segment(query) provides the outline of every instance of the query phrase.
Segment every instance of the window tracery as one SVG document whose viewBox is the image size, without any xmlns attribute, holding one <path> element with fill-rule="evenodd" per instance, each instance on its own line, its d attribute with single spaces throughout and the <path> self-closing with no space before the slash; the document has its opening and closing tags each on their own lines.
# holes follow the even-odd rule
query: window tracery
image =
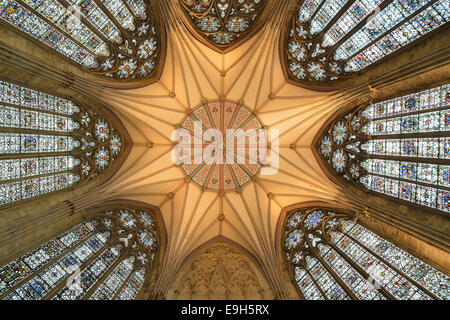
<svg viewBox="0 0 450 320">
<path fill-rule="evenodd" d="M 352 74 L 360 71 L 419 39 L 449 22 L 450 16 L 448 5 L 445 0 L 395 0 L 391 1 L 373 0 L 358 0 L 354 1 L 334 0 L 301 0 L 298 4 L 288 31 L 285 50 L 286 54 L 285 59 L 290 78 L 300 83 L 317 85 L 349 77 Z"/>
<path fill-rule="evenodd" d="M 180 0 L 181 4 L 186 14 L 196 30 L 202 34 L 209 42 L 218 47 L 224 49 L 234 44 L 247 35 L 267 4 L 267 0 Z"/>
<path fill-rule="evenodd" d="M 119 134 L 109 121 L 93 109 L 77 105 L 72 101 L 33 90 L 4 81 L 0 81 L 0 205 L 3 205 L 72 187 L 85 182 L 110 168 L 115 159 L 121 156 L 123 140 Z"/>
<path fill-rule="evenodd" d="M 450 170 L 449 106 L 450 102 L 449 84 L 443 86 L 368 105 L 364 105 L 334 121 L 318 142 L 318 148 L 329 169 L 361 188 L 435 209 L 447 214 L 450 212 Z"/>
<path fill-rule="evenodd" d="M 388 299 L 411 300 L 417 300 L 450 299 L 449 291 L 450 277 L 374 233 L 351 219 L 349 215 L 332 209 L 322 208 L 305 208 L 291 212 L 287 215 L 284 225 L 282 243 L 290 274 L 302 296 L 309 300 L 384 300 Z"/>
<path fill-rule="evenodd" d="M 24 33 L 29 37 L 55 50 L 79 66 L 97 74 L 101 74 L 119 80 L 143 79 L 152 75 L 156 69 L 160 52 L 160 31 L 153 8 L 148 0 L 0 0 L 0 21 Z"/>
<path fill-rule="evenodd" d="M 140 207 L 120 207 L 97 214 L 62 234 L 0 268 L 0 298 L 8 300 L 39 300 L 43 299 L 64 300 L 90 299 L 95 300 L 128 300 L 135 299 L 143 287 L 153 269 L 159 250 L 159 230 L 155 222 L 153 213 L 149 210 Z M 135 218 L 135 225 L 129 229 L 120 218 L 123 212 Z M 144 242 L 139 236 L 139 232 L 146 232 L 147 238 Z M 151 227 L 144 221 L 152 221 Z"/>
<path fill-rule="evenodd" d="M 237 299 L 270 299 L 273 294 L 270 289 L 266 291 L 266 280 L 258 272 L 253 262 L 235 247 L 225 242 L 216 242 L 204 247 L 189 260 L 184 267 L 179 270 L 168 294 L 168 299 L 204 299 L 208 300 Z"/>
</svg>

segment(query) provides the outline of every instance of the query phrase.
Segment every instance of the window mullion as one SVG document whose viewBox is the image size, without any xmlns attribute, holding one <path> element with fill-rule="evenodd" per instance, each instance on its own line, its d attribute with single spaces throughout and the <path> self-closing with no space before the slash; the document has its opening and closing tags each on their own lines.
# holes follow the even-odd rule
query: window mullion
<svg viewBox="0 0 450 320">
<path fill-rule="evenodd" d="M 415 16 L 426 10 L 428 8 L 437 2 L 439 0 L 433 0 L 435 1 L 431 1 L 425 5 L 419 10 L 414 12 L 403 19 L 403 21 L 397 24 L 366 45 L 360 49 L 352 55 L 348 57 L 345 61 L 349 61 L 355 57 L 355 56 L 364 51 L 371 46 L 376 42 L 382 39 L 396 29 L 402 26 L 408 22 Z"/>
<path fill-rule="evenodd" d="M 28 111 L 33 111 L 38 113 L 51 114 L 51 115 L 65 117 L 70 118 L 75 121 L 74 115 L 75 117 L 76 113 L 72 114 L 62 113 L 54 111 L 48 110 L 39 109 L 38 107 L 32 108 L 34 107 L 29 107 L 22 104 L 17 104 L 9 103 L 4 101 L 0 101 L 0 106 L 3 106 L 16 108 L 20 110 L 22 109 Z"/>
<path fill-rule="evenodd" d="M 44 130 L 27 128 L 19 127 L 1 127 L 0 125 L 1 133 L 28 134 L 26 135 L 33 134 L 45 135 L 58 136 L 72 136 L 74 132 L 68 131 L 60 131 Z"/>
<path fill-rule="evenodd" d="M 62 152 L 44 152 L 22 153 L 0 154 L 0 160 L 24 159 L 29 158 L 40 158 L 49 157 L 68 156 L 72 156 L 75 158 L 80 155 L 77 153 L 71 153 L 71 151 L 66 151 Z M 86 155 L 80 154 L 84 157 Z"/>
<path fill-rule="evenodd" d="M 307 268 L 306 259 L 304 262 L 304 266 L 303 266 L 306 273 L 310 278 L 312 281 L 314 285 L 318 290 L 322 296 L 325 300 L 329 300 L 329 299 L 325 293 L 315 279 L 311 274 L 308 267 Z M 306 257 L 308 255 L 305 255 L 305 259 Z"/>
<path fill-rule="evenodd" d="M 333 46 L 329 48 L 330 52 L 334 52 L 347 40 L 352 36 L 365 25 L 368 21 L 368 19 L 373 15 L 371 14 L 370 14 L 360 22 L 349 32 L 344 35 L 343 38 L 336 42 Z M 395 0 L 386 0 L 379 6 L 380 12 L 383 10 Z M 371 13 L 375 11 L 375 7 L 371 12 Z M 346 61 L 351 59 L 347 58 Z"/>
<path fill-rule="evenodd" d="M 387 178 L 400 181 L 401 182 L 409 183 L 413 183 L 419 185 L 421 185 L 427 187 L 437 188 L 442 189 L 448 191 L 450 191 L 450 188 L 448 187 L 442 186 L 435 184 L 429 184 L 425 183 L 415 180 L 409 180 L 397 177 L 387 176 L 389 175 L 383 175 L 378 173 L 370 172 L 370 175 L 376 176 L 384 178 Z"/>
<path fill-rule="evenodd" d="M 24 177 L 13 179 L 8 180 L 4 180 L 0 181 L 0 184 L 13 183 L 27 180 L 40 178 L 52 176 L 62 174 L 69 173 L 73 172 L 76 167 L 62 171 L 58 171 L 44 174 L 40 174 L 31 176 Z"/>
<path fill-rule="evenodd" d="M 309 20 L 312 21 L 321 9 L 326 2 L 326 0 L 322 0 L 322 1 L 315 11 L 311 16 Z M 303 7 L 303 4 L 302 5 Z"/>
<path fill-rule="evenodd" d="M 440 111 L 444 111 L 450 108 L 447 104 L 446 106 L 442 106 L 426 109 L 418 110 L 410 112 L 394 114 L 386 116 L 374 118 L 365 118 L 367 119 L 367 123 L 370 122 L 380 120 L 384 120 L 398 117 L 402 117 L 411 116 L 417 114 L 421 114 L 431 112 Z M 361 108 L 363 111 L 367 106 Z"/>
<path fill-rule="evenodd" d="M 128 10 L 132 16 L 133 17 L 133 21 L 135 22 L 139 19 L 136 15 L 134 11 L 132 9 L 128 2 L 129 1 L 124 0 L 122 1 L 124 5 Z"/>
<path fill-rule="evenodd" d="M 38 269 L 34 271 L 28 276 L 9 289 L 4 292 L 5 293 L 0 294 L 0 300 L 3 299 L 13 292 L 18 288 L 24 284 L 26 283 L 37 275 L 41 273 L 60 259 L 72 251 L 73 251 L 85 244 L 87 240 L 99 233 L 94 230 L 83 239 L 78 245 L 69 247 L 60 254 Z M 53 239 L 49 241 L 55 240 L 55 238 L 54 237 Z M 38 246 L 36 249 L 39 248 Z M 44 243 L 45 244 L 48 242 Z"/>
<path fill-rule="evenodd" d="M 54 29 L 68 38 L 81 48 L 82 48 L 93 55 L 93 56 L 98 57 L 98 54 L 96 53 L 91 49 L 87 47 L 72 36 L 62 29 L 56 26 L 56 24 L 49 20 L 36 10 L 35 9 L 30 7 L 28 4 L 23 2 L 23 0 L 13 0 L 16 1 L 25 8 L 33 14 L 39 18 Z"/>
<path fill-rule="evenodd" d="M 435 131 L 433 132 L 416 132 L 418 133 L 410 132 L 406 133 L 390 134 L 377 135 L 367 136 L 368 140 L 395 139 L 403 139 L 424 138 L 445 138 L 449 137 L 450 133 L 450 132 L 444 131 Z"/>
<path fill-rule="evenodd" d="M 323 29 L 321 32 L 322 35 L 326 34 L 329 29 L 333 26 L 340 17 L 344 15 L 348 8 L 356 2 L 358 0 L 353 0 L 355 1 L 347 1 L 344 5 L 334 16 L 330 21 Z M 331 53 L 334 50 L 330 50 Z M 314 14 L 316 15 L 318 11 Z M 392 0 L 388 0 L 386 1 L 390 1 Z M 348 33 L 351 34 L 353 33 Z"/>
<path fill-rule="evenodd" d="M 341 277 L 334 272 L 334 271 L 328 264 L 320 255 L 317 251 L 318 250 L 311 250 L 313 251 L 315 256 L 332 276 L 334 279 L 346 293 L 346 294 L 354 300 L 359 300 L 359 299 L 347 285 L 342 281 Z M 313 248 L 311 241 L 306 237 L 305 238 L 307 239 L 309 247 Z"/>
<path fill-rule="evenodd" d="M 128 32 L 127 32 L 125 27 L 121 24 L 121 22 L 117 20 L 110 10 L 104 5 L 103 1 L 97 0 L 93 0 L 103 13 L 107 15 L 107 16 L 114 25 L 120 30 L 123 40 L 123 45 L 128 39 Z M 133 20 L 134 25 L 136 21 L 135 19 L 134 19 Z M 132 11 L 130 11 L 130 14 L 133 15 Z M 125 1 L 121 2 L 125 5 Z M 106 2 L 111 0 L 104 0 Z M 132 46 L 132 42 L 128 42 L 131 44 Z"/>
<path fill-rule="evenodd" d="M 329 244 L 331 245 L 333 249 L 335 249 L 344 260 L 348 263 L 367 281 L 370 276 L 352 260 L 333 243 L 331 241 Z M 393 295 L 388 292 L 385 288 L 380 286 L 380 288 L 375 290 L 380 292 L 384 297 L 390 300 L 397 300 Z"/>
<path fill-rule="evenodd" d="M 357 239 L 348 233 L 344 231 L 343 233 L 362 247 L 370 253 L 388 266 L 396 272 L 413 283 L 416 287 L 423 291 L 434 299 L 437 300 L 441 300 L 441 299 L 420 284 L 402 271 L 380 256 L 375 252 L 373 251 L 368 247 L 363 244 Z"/>
<path fill-rule="evenodd" d="M 89 20 L 82 15 L 84 14 L 80 14 L 79 19 L 80 23 L 84 24 L 89 29 L 106 43 L 110 42 L 112 41 L 108 39 L 106 35 L 105 35 L 97 29 L 97 27 L 91 24 Z M 57 1 L 63 6 L 67 9 L 71 7 L 77 8 L 77 10 L 79 10 L 75 5 L 71 5 L 67 0 L 55 0 Z"/>
<path fill-rule="evenodd" d="M 102 248 L 96 252 L 89 258 L 80 266 L 78 266 L 80 270 L 80 277 L 85 268 L 98 258 L 101 254 L 110 248 L 114 240 L 112 237 L 108 242 L 104 244 Z M 59 284 L 56 286 L 43 297 L 43 300 L 50 300 L 55 297 L 57 293 L 66 287 L 67 283 L 66 284 L 67 278 L 71 275 L 67 275 L 62 279 L 61 279 Z M 85 243 L 84 241 L 83 244 Z"/>
<path fill-rule="evenodd" d="M 80 299 L 83 300 L 89 300 L 89 299 L 92 295 L 97 290 L 99 286 L 103 284 L 104 282 L 108 277 L 123 260 L 130 256 L 129 251 L 129 250 L 124 251 L 108 269 L 106 272 L 97 279 L 95 285 L 90 288 L 89 290 L 84 293 Z"/>
<path fill-rule="evenodd" d="M 393 160 L 407 162 L 413 162 L 429 164 L 448 165 L 449 165 L 449 160 L 444 159 L 432 158 L 409 157 L 407 156 L 402 157 L 402 156 L 379 155 L 373 154 L 367 154 L 369 155 L 368 156 L 364 158 L 369 159 L 374 159 Z"/>
<path fill-rule="evenodd" d="M 130 279 L 134 274 L 134 273 L 138 271 L 141 267 L 138 267 L 138 263 L 136 263 L 133 268 L 131 272 L 130 273 L 119 287 L 112 297 L 111 300 L 116 300 L 118 296 L 123 289 L 127 284 Z"/>
</svg>

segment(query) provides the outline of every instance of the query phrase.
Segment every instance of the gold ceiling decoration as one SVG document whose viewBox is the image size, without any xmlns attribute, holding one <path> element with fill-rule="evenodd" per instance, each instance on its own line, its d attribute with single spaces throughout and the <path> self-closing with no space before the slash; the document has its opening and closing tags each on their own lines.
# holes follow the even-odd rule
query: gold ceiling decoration
<svg viewBox="0 0 450 320">
<path fill-rule="evenodd" d="M 182 123 L 181 128 L 186 129 L 191 137 L 189 143 L 182 141 L 177 145 L 183 150 L 192 150 L 189 163 L 182 163 L 180 168 L 197 184 L 207 190 L 220 191 L 234 191 L 249 182 L 256 174 L 261 166 L 257 158 L 251 157 L 253 151 L 258 152 L 258 145 L 250 145 L 250 138 L 244 135 L 252 130 L 257 136 L 257 130 L 262 128 L 260 121 L 245 107 L 238 103 L 226 101 L 218 101 L 201 105 L 190 113 Z M 210 129 L 218 129 L 219 136 L 207 134 Z M 216 154 L 206 154 L 210 145 L 211 152 Z M 199 146 L 195 146 L 195 139 L 199 139 Z M 206 136 L 210 136 L 208 141 L 204 141 Z M 221 139 L 217 145 L 215 139 Z M 239 138 L 243 145 L 239 146 Z M 196 131 L 196 123 L 199 127 Z"/>
</svg>

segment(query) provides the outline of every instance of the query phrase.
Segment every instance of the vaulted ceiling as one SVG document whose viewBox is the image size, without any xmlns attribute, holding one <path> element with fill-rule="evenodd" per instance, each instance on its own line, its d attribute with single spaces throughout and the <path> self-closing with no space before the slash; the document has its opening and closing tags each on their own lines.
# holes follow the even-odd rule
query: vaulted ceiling
<svg viewBox="0 0 450 320">
<path fill-rule="evenodd" d="M 352 91 L 318 91 L 301 87 L 286 78 L 280 41 L 297 1 L 270 1 L 269 11 L 264 11 L 265 20 L 258 19 L 251 36 L 230 49 L 214 48 L 209 40 L 199 36 L 178 0 L 160 1 L 160 19 L 165 22 L 166 30 L 161 76 L 154 83 L 125 90 L 87 85 L 83 89 L 86 95 L 109 106 L 126 127 L 132 141 L 131 151 L 120 169 L 104 184 L 77 198 L 98 202 L 118 199 L 137 200 L 160 208 L 167 234 L 167 248 L 159 286 L 166 289 L 175 273 L 193 250 L 209 240 L 222 236 L 236 242 L 255 256 L 260 263 L 266 266 L 268 272 L 279 268 L 276 249 L 277 225 L 284 208 L 303 202 L 323 202 L 362 211 L 367 203 L 330 179 L 315 154 L 314 143 L 319 130 L 336 111 L 355 100 L 354 92 L 367 99 L 373 93 L 366 84 Z M 173 132 L 194 109 L 202 104 L 216 101 L 227 101 L 242 104 L 256 117 L 265 128 L 279 130 L 279 171 L 270 175 L 263 175 L 259 172 L 241 187 L 225 192 L 205 189 L 192 181 L 172 160 L 172 151 L 175 145 L 172 139 Z M 274 270 L 272 282 L 276 284 L 282 281 Z"/>
<path fill-rule="evenodd" d="M 128 158 L 122 167 L 108 183 L 95 192 L 99 199 L 132 199 L 150 203 L 160 208 L 167 229 L 168 239 L 167 273 L 181 263 L 189 253 L 201 244 L 219 235 L 224 236 L 240 244 L 268 265 L 275 267 L 276 257 L 274 242 L 277 222 L 282 209 L 294 203 L 315 200 L 348 204 L 350 199 L 342 196 L 338 187 L 330 182 L 313 155 L 312 143 L 317 131 L 328 117 L 339 107 L 340 95 L 335 92 L 316 92 L 298 87 L 286 82 L 280 61 L 278 45 L 284 18 L 287 13 L 287 4 L 283 2 L 268 22 L 253 37 L 229 53 L 220 53 L 203 44 L 191 34 L 177 14 L 176 4 L 168 1 L 168 9 L 162 14 L 167 23 L 167 52 L 163 71 L 159 81 L 148 86 L 124 91 L 108 89 L 94 94 L 113 108 L 128 130 L 134 143 Z M 205 191 L 186 177 L 182 169 L 172 162 L 171 151 L 174 146 L 171 138 L 175 129 L 192 109 L 207 101 L 214 101 L 220 99 L 242 103 L 257 116 L 265 127 L 279 130 L 279 140 L 280 170 L 274 175 L 257 175 L 240 190 L 224 193 Z"/>
</svg>

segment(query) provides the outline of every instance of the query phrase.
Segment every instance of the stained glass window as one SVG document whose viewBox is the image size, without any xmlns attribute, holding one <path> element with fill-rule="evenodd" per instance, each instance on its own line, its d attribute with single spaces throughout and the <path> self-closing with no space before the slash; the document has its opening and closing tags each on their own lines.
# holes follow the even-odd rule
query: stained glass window
<svg viewBox="0 0 450 320">
<path fill-rule="evenodd" d="M 359 224 L 350 219 L 348 214 L 337 212 L 333 209 L 317 208 L 306 208 L 290 212 L 286 218 L 282 243 L 285 251 L 290 274 L 303 298 L 309 300 L 384 300 L 388 299 L 403 300 L 450 300 L 450 277 L 386 240 Z M 298 235 L 293 246 L 291 240 L 293 234 Z M 294 225 L 292 219 L 297 221 Z"/>
<path fill-rule="evenodd" d="M 448 129 L 450 121 L 450 84 L 384 101 L 362 106 L 334 122 L 321 139 L 318 147 L 323 158 L 337 174 L 360 187 L 403 200 L 432 208 L 448 214 L 450 210 L 450 135 Z"/>
<path fill-rule="evenodd" d="M 75 63 L 95 73 L 121 80 L 139 79 L 149 77 L 155 70 L 159 49 L 159 29 L 156 18 L 149 1 L 145 0 L 38 0 L 0 0 L 0 21 L 24 33 L 31 38 L 55 50 Z"/>
<path fill-rule="evenodd" d="M 0 81 L 0 205 L 4 205 L 55 191 L 69 188 L 86 181 L 100 173 L 105 171 L 120 154 L 122 149 L 122 142 L 119 135 L 107 120 L 90 108 L 79 107 L 72 101 L 16 85 L 8 82 Z"/>
<path fill-rule="evenodd" d="M 244 1 L 240 0 L 179 0 L 182 6 L 189 19 L 192 23 L 195 29 L 207 39 L 211 43 L 220 48 L 226 48 L 234 44 L 248 34 L 251 29 L 264 9 L 268 1 L 264 0 L 248 0 Z"/>
<path fill-rule="evenodd" d="M 153 268 L 159 248 L 159 236 L 156 224 L 150 227 L 146 221 L 140 218 L 144 215 L 153 221 L 153 212 L 140 208 L 125 207 L 111 210 L 96 215 L 59 236 L 41 245 L 30 252 L 0 268 L 0 298 L 8 300 L 39 300 L 43 299 L 64 300 L 89 299 L 94 300 L 110 300 L 114 299 L 125 300 L 135 299 L 139 293 Z M 136 221 L 134 228 L 128 228 L 120 217 L 125 212 Z M 151 246 L 141 243 L 139 236 L 144 231 Z"/>
<path fill-rule="evenodd" d="M 300 0 L 288 31 L 285 57 L 290 77 L 299 82 L 314 84 L 337 80 L 348 76 L 353 73 L 360 71 L 449 22 L 450 12 L 447 0 L 395 0 L 391 1 L 373 0 L 358 0 L 354 1 L 336 0 Z"/>
</svg>

